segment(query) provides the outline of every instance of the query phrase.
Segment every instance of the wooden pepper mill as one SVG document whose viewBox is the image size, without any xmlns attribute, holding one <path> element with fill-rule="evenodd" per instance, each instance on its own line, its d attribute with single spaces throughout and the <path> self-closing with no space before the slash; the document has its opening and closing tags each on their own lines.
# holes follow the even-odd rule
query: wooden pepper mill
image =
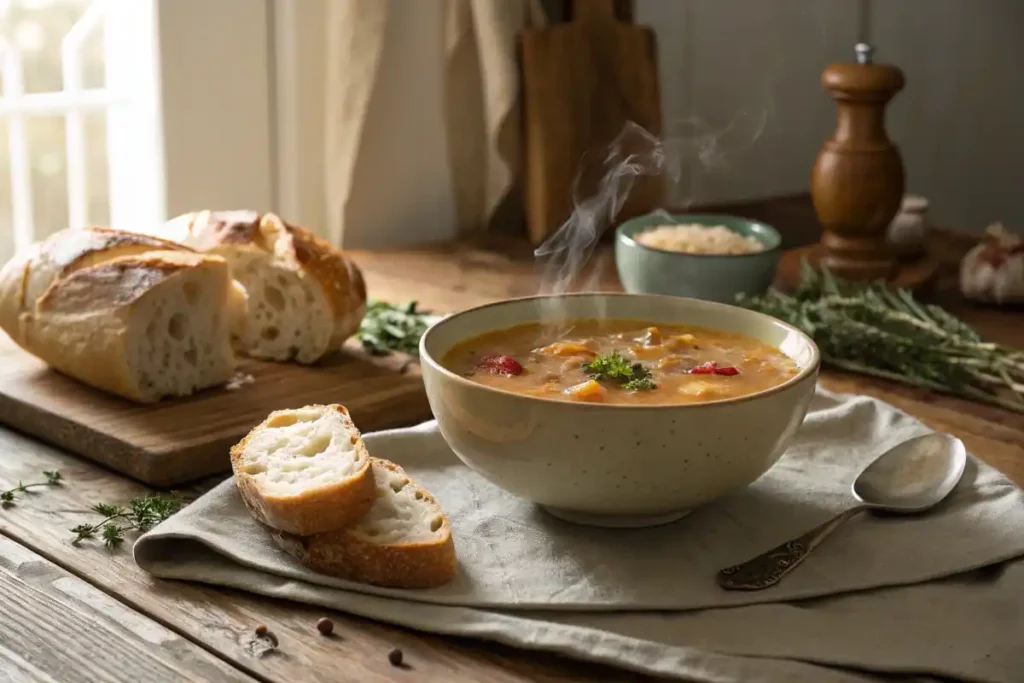
<svg viewBox="0 0 1024 683">
<path fill-rule="evenodd" d="M 812 257 L 840 277 L 852 280 L 897 279 L 898 263 L 886 246 L 887 227 L 898 211 L 904 192 L 904 169 L 899 151 L 889 138 L 885 128 L 886 105 L 905 86 L 903 71 L 892 65 L 872 63 L 872 48 L 864 42 L 856 45 L 857 62 L 830 65 L 823 73 L 822 82 L 837 103 L 837 127 L 818 155 L 811 176 L 811 196 L 818 219 L 824 229 L 820 247 Z"/>
</svg>

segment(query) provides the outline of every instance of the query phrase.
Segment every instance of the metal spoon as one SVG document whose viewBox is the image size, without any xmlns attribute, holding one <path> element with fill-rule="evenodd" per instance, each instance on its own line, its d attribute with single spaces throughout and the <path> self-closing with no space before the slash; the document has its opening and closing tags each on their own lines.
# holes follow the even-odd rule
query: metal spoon
<svg viewBox="0 0 1024 683">
<path fill-rule="evenodd" d="M 721 570 L 717 576 L 718 585 L 729 590 L 760 590 L 774 585 L 797 566 L 833 531 L 855 515 L 868 510 L 907 514 L 924 512 L 942 501 L 954 488 L 962 476 L 966 463 L 966 449 L 958 438 L 943 434 L 933 433 L 902 442 L 876 459 L 857 477 L 852 486 L 852 494 L 859 504 L 806 533 L 746 562 Z"/>
</svg>

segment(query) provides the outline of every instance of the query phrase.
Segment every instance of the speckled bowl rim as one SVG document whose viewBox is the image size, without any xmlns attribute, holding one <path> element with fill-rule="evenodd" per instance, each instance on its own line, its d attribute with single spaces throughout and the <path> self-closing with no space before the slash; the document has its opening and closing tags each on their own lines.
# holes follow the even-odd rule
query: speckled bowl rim
<svg viewBox="0 0 1024 683">
<path fill-rule="evenodd" d="M 673 218 L 689 216 L 693 218 L 718 218 L 735 221 L 740 221 L 748 224 L 757 225 L 768 230 L 776 238 L 776 244 L 761 251 L 739 254 L 710 254 L 681 252 L 651 247 L 635 240 L 632 236 L 625 233 L 626 229 L 649 216 L 638 216 L 624 222 L 616 228 L 616 239 L 620 241 L 627 246 L 638 248 L 644 251 L 659 254 L 666 254 L 672 257 L 715 260 L 742 259 L 749 258 L 762 257 L 782 251 L 782 237 L 778 230 L 771 225 L 762 221 L 729 214 L 710 213 L 706 214 L 668 214 Z M 723 226 L 730 230 L 729 226 Z"/>
<path fill-rule="evenodd" d="M 511 298 L 484 304 L 449 315 L 433 324 L 421 337 L 419 344 L 419 354 L 421 363 L 425 362 L 440 374 L 462 386 L 528 401 L 553 404 L 583 410 L 629 410 L 644 411 L 667 410 L 691 410 L 720 406 L 761 399 L 795 386 L 818 372 L 821 361 L 820 351 L 813 339 L 795 326 L 763 313 L 726 304 L 698 299 L 655 294 L 638 294 L 614 292 L 582 292 L 558 295 L 537 295 Z M 503 306 L 526 301 L 572 298 L 625 297 L 671 300 L 677 302 L 681 300 L 698 307 L 738 310 L 740 315 L 748 315 L 763 319 L 801 337 L 810 348 L 812 355 L 811 362 L 793 377 L 778 385 L 747 395 L 692 404 L 662 404 L 648 405 L 575 402 L 518 393 L 475 382 L 447 369 L 427 351 L 428 338 L 438 329 L 455 318 L 471 315 L 484 309 Z M 477 336 L 489 332 L 483 330 Z M 495 328 L 491 331 L 505 328 Z"/>
</svg>

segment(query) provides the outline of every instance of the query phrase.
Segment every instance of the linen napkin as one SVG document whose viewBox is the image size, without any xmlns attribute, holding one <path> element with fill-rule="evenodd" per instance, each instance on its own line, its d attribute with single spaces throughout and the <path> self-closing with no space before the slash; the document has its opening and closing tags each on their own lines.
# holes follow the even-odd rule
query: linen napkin
<svg viewBox="0 0 1024 683">
<path fill-rule="evenodd" d="M 929 430 L 914 419 L 875 399 L 834 394 L 819 388 L 802 429 L 780 462 L 752 486 L 669 525 L 641 530 L 608 530 L 570 525 L 495 487 L 460 463 L 432 423 L 365 436 L 370 453 L 399 463 L 438 499 L 449 515 L 460 565 L 459 577 L 446 587 L 422 591 L 383 589 L 325 577 L 306 570 L 279 549 L 247 513 L 230 478 L 139 540 L 134 548 L 137 564 L 155 576 L 212 583 L 321 605 L 426 631 L 485 638 L 521 647 L 553 651 L 640 671 L 698 681 L 806 681 L 843 683 L 904 674 L 1007 683 L 1024 681 L 1024 561 L 1010 561 L 1024 555 L 1024 494 L 1000 473 L 973 458 L 952 496 L 927 516 L 890 518 L 861 515 L 833 534 L 802 566 L 774 588 L 758 592 L 726 592 L 715 585 L 715 572 L 797 535 L 853 504 L 849 487 L 859 470 L 891 446 Z"/>
</svg>

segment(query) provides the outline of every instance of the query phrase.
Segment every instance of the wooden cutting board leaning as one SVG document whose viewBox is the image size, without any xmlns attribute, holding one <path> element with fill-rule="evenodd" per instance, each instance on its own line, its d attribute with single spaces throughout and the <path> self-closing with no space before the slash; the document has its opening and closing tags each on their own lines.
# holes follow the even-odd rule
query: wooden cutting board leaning
<svg viewBox="0 0 1024 683">
<path fill-rule="evenodd" d="M 522 32 L 521 41 L 525 134 L 525 194 L 528 236 L 533 245 L 541 242 L 571 216 L 573 187 L 585 154 L 600 154 L 630 120 L 654 135 L 661 135 L 662 117 L 654 31 L 615 20 L 614 0 L 577 0 L 574 5 L 573 21 Z M 664 190 L 661 177 L 638 178 L 618 218 L 623 219 L 648 212 L 660 205 Z"/>
<path fill-rule="evenodd" d="M 348 408 L 355 422 L 365 431 L 408 425 L 431 418 L 417 364 L 398 354 L 376 360 L 362 352 L 357 341 L 351 340 L 343 350 L 312 366 L 243 360 L 236 388 L 208 389 L 189 397 L 150 404 L 134 403 L 97 390 L 53 371 L 42 361 L 17 347 L 7 336 L 0 331 L 0 422 L 155 487 L 171 487 L 230 470 L 228 449 L 272 411 L 318 403 L 341 403 Z"/>
</svg>

